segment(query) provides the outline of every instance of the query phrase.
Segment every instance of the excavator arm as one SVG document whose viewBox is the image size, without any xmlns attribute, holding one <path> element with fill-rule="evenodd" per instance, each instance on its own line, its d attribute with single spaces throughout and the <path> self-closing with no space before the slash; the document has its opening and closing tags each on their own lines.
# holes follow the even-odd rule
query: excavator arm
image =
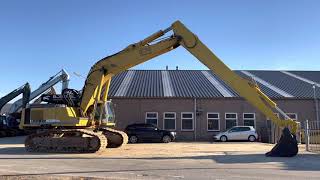
<svg viewBox="0 0 320 180">
<path fill-rule="evenodd" d="M 23 98 L 21 100 L 21 106 L 24 108 L 29 101 L 30 93 L 30 87 L 29 83 L 27 83 L 9 93 L 1 98 L 0 101 L 0 110 L 9 102 L 13 99 L 20 95 L 21 94 L 23 94 Z"/>
<path fill-rule="evenodd" d="M 49 80 L 42 84 L 35 90 L 31 92 L 28 100 L 26 101 L 30 102 L 31 101 L 51 88 L 55 85 L 60 82 L 62 82 L 62 90 L 68 88 L 69 76 L 69 74 L 63 69 L 60 71 L 55 75 L 51 77 L 50 78 Z M 24 99 L 19 99 L 12 104 L 9 110 L 9 114 L 17 112 L 22 108 L 24 103 Z M 52 92 L 55 90 L 51 91 Z"/>
<path fill-rule="evenodd" d="M 242 97 L 266 116 L 270 118 L 274 123 L 281 127 L 290 127 L 293 133 L 296 132 L 297 124 L 292 120 L 269 98 L 262 92 L 256 84 L 241 77 L 229 68 L 208 48 L 200 41 L 198 37 L 185 27 L 180 21 L 176 21 L 169 28 L 157 32 L 143 40 L 137 43 L 130 45 L 123 50 L 111 56 L 102 59 L 95 64 L 91 69 L 87 77 L 83 91 L 80 107 L 83 113 L 91 113 L 97 110 L 97 104 L 106 102 L 111 78 L 114 75 L 130 68 L 174 49 L 181 45 L 231 87 Z M 159 39 L 171 30 L 174 31 L 172 35 L 163 39 Z M 286 119 L 281 119 L 274 114 L 274 111 L 278 112 L 283 115 Z"/>
<path fill-rule="evenodd" d="M 229 68 L 209 49 L 199 40 L 197 36 L 190 31 L 180 22 L 177 22 L 172 25 L 175 35 L 182 37 L 181 45 L 186 49 L 200 61 L 204 64 L 225 82 L 236 91 L 239 95 L 245 99 L 252 105 L 265 115 L 265 116 L 270 118 L 277 125 L 282 127 L 286 126 L 290 126 L 293 132 L 295 133 L 297 129 L 297 124 L 292 120 L 279 108 L 278 108 L 276 103 L 271 100 L 268 96 L 263 93 L 255 83 L 242 78 Z M 285 120 L 279 119 L 274 113 L 274 111 L 278 112 L 285 117 Z"/>
</svg>

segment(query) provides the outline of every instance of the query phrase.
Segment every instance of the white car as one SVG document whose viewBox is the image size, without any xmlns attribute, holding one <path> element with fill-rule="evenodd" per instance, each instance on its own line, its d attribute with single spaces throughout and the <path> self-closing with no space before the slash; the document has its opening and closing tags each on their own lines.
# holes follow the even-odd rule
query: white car
<svg viewBox="0 0 320 180">
<path fill-rule="evenodd" d="M 223 132 L 221 132 L 214 136 L 214 140 L 218 140 L 224 142 L 228 141 L 229 140 L 247 140 L 251 142 L 253 142 L 257 140 L 258 139 L 258 135 L 255 129 L 251 126 L 235 126 Z"/>
</svg>

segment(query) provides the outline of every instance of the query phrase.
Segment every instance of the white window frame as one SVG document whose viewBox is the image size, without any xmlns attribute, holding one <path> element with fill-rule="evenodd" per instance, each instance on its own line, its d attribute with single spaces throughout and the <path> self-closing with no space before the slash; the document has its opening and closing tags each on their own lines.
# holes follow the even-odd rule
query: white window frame
<svg viewBox="0 0 320 180">
<path fill-rule="evenodd" d="M 210 132 L 220 131 L 220 113 L 218 112 L 207 112 L 207 131 Z M 208 128 L 208 124 L 209 120 L 217 120 L 218 122 L 218 129 L 216 130 L 209 130 Z M 209 118 L 209 114 L 217 114 L 218 116 L 218 118 Z"/>
<path fill-rule="evenodd" d="M 177 126 L 176 121 L 176 112 L 164 112 L 163 115 L 163 129 L 168 130 L 176 130 L 176 124 Z M 175 123 L 175 128 L 173 129 L 165 129 L 165 119 L 170 119 L 174 119 Z M 166 114 L 170 114 L 168 113 L 174 114 L 174 118 L 166 118 L 165 115 Z"/>
<path fill-rule="evenodd" d="M 153 119 L 154 118 L 148 118 L 147 115 L 148 114 L 155 113 L 156 115 L 156 119 L 155 117 L 154 119 L 158 120 L 157 121 L 156 127 L 157 125 L 158 127 L 159 119 L 158 112 L 145 112 L 145 123 L 147 123 L 147 119 Z"/>
<path fill-rule="evenodd" d="M 296 113 L 286 113 L 287 116 L 291 115 L 295 115 L 296 118 L 291 120 L 296 121 L 298 121 L 298 114 Z M 286 117 L 286 119 L 287 119 L 287 118 Z"/>
<path fill-rule="evenodd" d="M 194 113 L 192 112 L 181 112 L 181 131 L 194 131 Z M 183 125 L 182 127 L 183 121 L 185 119 L 189 119 L 187 120 L 192 119 L 192 129 L 183 129 Z M 183 118 L 183 114 L 192 114 L 192 118 Z"/>
<path fill-rule="evenodd" d="M 236 126 L 238 126 L 238 113 L 232 112 L 225 112 L 225 129 L 227 129 L 227 122 L 226 124 L 227 120 L 234 120 L 234 118 L 228 118 L 226 117 L 228 113 L 229 114 L 236 114 L 236 119 L 235 117 L 236 122 Z"/>
<path fill-rule="evenodd" d="M 244 121 L 247 120 L 253 120 L 254 122 L 254 126 L 253 126 L 255 129 L 256 125 L 256 113 L 250 113 L 246 112 L 248 113 L 243 113 L 243 125 L 244 125 Z M 255 116 L 252 118 L 245 118 L 245 116 L 244 118 L 245 114 L 252 114 Z"/>
</svg>

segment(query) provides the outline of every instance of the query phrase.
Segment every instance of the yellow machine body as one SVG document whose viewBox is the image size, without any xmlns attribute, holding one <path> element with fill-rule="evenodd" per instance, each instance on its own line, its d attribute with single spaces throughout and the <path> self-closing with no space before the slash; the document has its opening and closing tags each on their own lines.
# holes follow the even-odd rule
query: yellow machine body
<svg viewBox="0 0 320 180">
<path fill-rule="evenodd" d="M 71 107 L 51 107 L 49 108 L 41 107 L 39 108 L 23 109 L 21 121 L 20 125 L 24 124 L 24 126 L 19 128 L 37 127 L 45 125 L 50 125 L 56 127 L 62 126 L 67 127 L 86 127 L 90 126 L 91 120 L 90 122 L 88 118 L 81 117 L 78 111 L 78 109 Z M 26 113 L 26 111 L 31 111 L 28 113 Z M 26 117 L 27 114 L 29 117 Z M 28 122 L 24 121 L 28 120 Z"/>
</svg>

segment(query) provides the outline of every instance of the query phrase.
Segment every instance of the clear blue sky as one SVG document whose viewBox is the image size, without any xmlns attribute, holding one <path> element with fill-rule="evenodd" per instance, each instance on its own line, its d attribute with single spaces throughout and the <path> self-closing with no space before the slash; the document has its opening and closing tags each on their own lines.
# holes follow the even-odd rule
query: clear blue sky
<svg viewBox="0 0 320 180">
<path fill-rule="evenodd" d="M 62 68 L 66 69 L 71 75 L 71 87 L 77 89 L 81 89 L 84 80 L 71 74 L 75 71 L 85 77 L 90 68 L 97 60 L 121 50 L 129 44 L 138 41 L 160 29 L 167 28 L 174 20 L 180 20 L 190 29 L 232 69 L 311 70 L 320 70 L 320 1 L 281 0 L 269 0 L 265 1 L 247 0 L 237 1 L 222 0 L 194 1 L 171 0 L 151 1 L 124 1 L 116 0 L 112 1 L 56 0 L 52 1 L 34 0 L 25 1 L 11 0 L 1 0 L 0 5 L 0 60 L 1 64 L 0 89 L 0 97 L 26 82 L 30 82 L 33 90 Z M 133 69 L 165 69 L 166 64 L 172 69 L 177 65 L 182 69 L 206 69 L 197 60 L 181 48 L 138 66 Z"/>
</svg>

